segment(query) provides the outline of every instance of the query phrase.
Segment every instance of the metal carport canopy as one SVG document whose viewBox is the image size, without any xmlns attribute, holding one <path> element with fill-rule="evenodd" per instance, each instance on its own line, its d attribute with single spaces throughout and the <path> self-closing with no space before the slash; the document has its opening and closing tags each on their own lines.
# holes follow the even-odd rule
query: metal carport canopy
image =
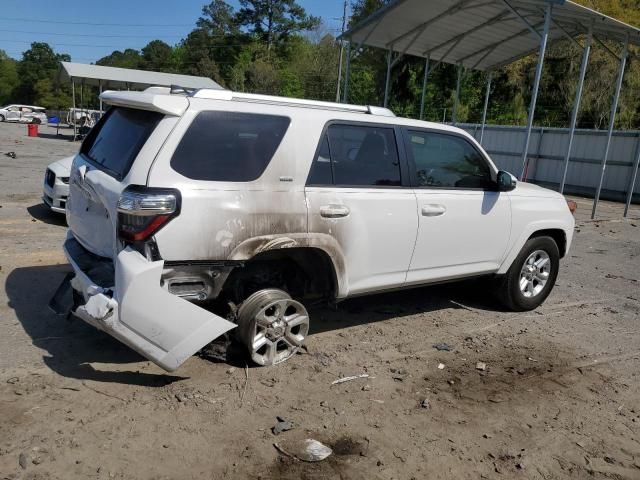
<svg viewBox="0 0 640 480">
<path fill-rule="evenodd" d="M 355 46 L 365 45 L 410 55 L 481 70 L 490 70 L 498 68 L 537 51 L 540 44 L 540 31 L 544 24 L 546 4 L 553 3 L 553 17 L 549 34 L 549 42 L 586 33 L 591 25 L 595 39 L 606 39 L 640 45 L 640 29 L 632 26 L 570 1 L 522 0 L 442 0 L 395 0 L 352 27 L 341 36 Z"/>
<path fill-rule="evenodd" d="M 104 66 L 67 62 L 61 62 L 60 79 L 78 81 L 86 85 L 100 86 L 104 88 L 123 89 L 134 87 L 165 86 L 176 85 L 187 88 L 199 88 L 222 89 L 222 87 L 210 78 L 178 74 L 139 70 Z"/>
</svg>

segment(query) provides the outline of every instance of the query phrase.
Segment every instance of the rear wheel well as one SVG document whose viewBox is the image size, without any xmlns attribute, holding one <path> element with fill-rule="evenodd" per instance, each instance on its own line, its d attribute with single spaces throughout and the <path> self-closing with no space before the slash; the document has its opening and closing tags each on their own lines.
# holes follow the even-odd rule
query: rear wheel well
<svg viewBox="0 0 640 480">
<path fill-rule="evenodd" d="M 566 250 L 566 235 L 564 231 L 560 229 L 547 229 L 534 232 L 528 239 L 546 236 L 552 238 L 556 244 L 558 248 L 560 254 L 560 258 L 564 257 Z"/>
<path fill-rule="evenodd" d="M 236 303 L 241 302 L 253 293 L 264 288 L 279 288 L 288 292 L 293 298 L 304 299 L 311 301 L 335 299 L 337 292 L 337 278 L 333 264 L 328 254 L 319 248 L 305 247 L 307 248 L 289 248 L 266 251 L 259 254 L 246 261 L 244 267 L 236 268 L 231 272 L 224 285 L 222 292 L 226 298 Z"/>
</svg>

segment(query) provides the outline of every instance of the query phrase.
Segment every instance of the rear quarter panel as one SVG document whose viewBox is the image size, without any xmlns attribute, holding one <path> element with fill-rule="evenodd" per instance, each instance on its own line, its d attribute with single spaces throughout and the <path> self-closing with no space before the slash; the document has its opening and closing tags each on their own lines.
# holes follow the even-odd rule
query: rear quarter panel
<svg viewBox="0 0 640 480">
<path fill-rule="evenodd" d="M 307 174 L 320 134 L 322 121 L 305 109 L 288 109 L 267 105 L 256 106 L 251 103 L 190 99 L 191 105 L 176 127 L 153 164 L 148 179 L 148 186 L 178 188 L 182 195 L 181 213 L 154 236 L 161 255 L 165 260 L 204 260 L 229 258 L 236 247 L 244 241 L 256 237 L 277 234 L 298 234 L 307 232 L 307 211 L 304 190 Z M 171 158 L 181 139 L 196 115 L 203 110 L 212 110 L 283 115 L 292 119 L 287 132 L 262 176 L 253 182 L 224 182 L 192 180 L 174 171 L 170 165 Z"/>
</svg>

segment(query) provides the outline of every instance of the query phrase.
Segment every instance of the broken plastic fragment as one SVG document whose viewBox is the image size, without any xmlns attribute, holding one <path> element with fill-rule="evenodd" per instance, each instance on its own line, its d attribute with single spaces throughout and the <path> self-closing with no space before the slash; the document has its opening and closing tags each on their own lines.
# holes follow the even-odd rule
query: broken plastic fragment
<svg viewBox="0 0 640 480">
<path fill-rule="evenodd" d="M 340 384 L 343 383 L 362 378 L 369 378 L 369 374 L 361 374 L 359 375 L 343 377 L 332 382 L 332 385 Z"/>
<path fill-rule="evenodd" d="M 333 453 L 332 449 L 318 441 L 313 439 L 306 439 L 301 443 L 296 443 L 282 444 L 274 443 L 274 447 L 283 454 L 298 460 L 306 462 L 318 462 L 324 460 Z"/>
</svg>

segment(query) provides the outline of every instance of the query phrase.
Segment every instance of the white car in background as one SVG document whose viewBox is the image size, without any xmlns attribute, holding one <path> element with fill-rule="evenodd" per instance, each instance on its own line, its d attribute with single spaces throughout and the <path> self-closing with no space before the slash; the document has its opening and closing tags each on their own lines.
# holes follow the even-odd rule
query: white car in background
<svg viewBox="0 0 640 480">
<path fill-rule="evenodd" d="M 47 124 L 47 118 L 45 108 L 37 106 L 16 104 L 12 104 L 0 108 L 0 122 L 15 122 L 24 123 Z"/>
<path fill-rule="evenodd" d="M 51 163 L 47 168 L 45 173 L 43 191 L 43 201 L 52 211 L 64 214 L 66 209 L 67 198 L 69 194 L 69 179 L 72 162 L 75 156 L 71 156 Z"/>
</svg>

